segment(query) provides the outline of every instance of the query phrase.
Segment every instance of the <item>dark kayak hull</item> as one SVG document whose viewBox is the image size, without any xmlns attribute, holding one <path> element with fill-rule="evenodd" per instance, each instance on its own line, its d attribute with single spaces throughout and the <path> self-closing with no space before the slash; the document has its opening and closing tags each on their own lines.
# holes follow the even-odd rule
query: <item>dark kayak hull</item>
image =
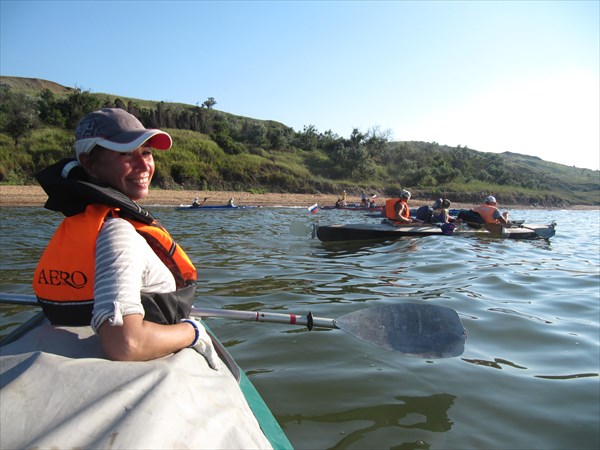
<svg viewBox="0 0 600 450">
<path fill-rule="evenodd" d="M 457 228 L 450 233 L 445 233 L 438 225 L 396 226 L 385 224 L 365 224 L 347 224 L 319 226 L 316 231 L 317 238 L 324 242 L 362 240 L 390 240 L 408 237 L 442 236 L 447 235 L 469 237 L 521 239 L 548 239 L 555 234 L 554 225 L 528 225 L 524 224 L 513 228 L 506 228 L 499 226 L 489 230 L 482 229 L 478 230 Z"/>
</svg>

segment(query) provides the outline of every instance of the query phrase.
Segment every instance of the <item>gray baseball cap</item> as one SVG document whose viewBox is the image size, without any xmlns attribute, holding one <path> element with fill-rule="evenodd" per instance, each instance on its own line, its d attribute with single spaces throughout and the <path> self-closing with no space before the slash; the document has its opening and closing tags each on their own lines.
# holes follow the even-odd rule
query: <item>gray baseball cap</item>
<svg viewBox="0 0 600 450">
<path fill-rule="evenodd" d="M 128 153 L 132 151 L 149 141 L 151 147 L 160 150 L 168 150 L 172 145 L 172 140 L 169 134 L 157 129 L 146 129 L 136 117 L 124 110 L 117 108 L 105 108 L 88 114 L 82 118 L 76 129 L 76 137 L 75 150 L 78 161 L 81 154 L 88 153 L 97 145 L 117 152 Z"/>
</svg>

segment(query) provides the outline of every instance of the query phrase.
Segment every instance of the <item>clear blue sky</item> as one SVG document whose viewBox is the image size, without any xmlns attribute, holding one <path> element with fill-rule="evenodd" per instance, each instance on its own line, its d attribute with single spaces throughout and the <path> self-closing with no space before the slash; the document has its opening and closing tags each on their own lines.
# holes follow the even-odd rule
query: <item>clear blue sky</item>
<svg viewBox="0 0 600 450">
<path fill-rule="evenodd" d="M 383 1 L 269 1 L 25 1 L 0 1 L 0 71 L 2 75 L 40 78 L 87 90 L 143 99 L 195 104 L 213 96 L 217 102 L 216 109 L 253 118 L 280 121 L 300 132 L 307 124 L 348 138 L 354 127 L 364 132 L 374 127 L 391 132 L 392 140 L 420 140 L 490 152 L 513 151 L 576 167 L 600 169 L 600 24 L 599 1 Z"/>
</svg>

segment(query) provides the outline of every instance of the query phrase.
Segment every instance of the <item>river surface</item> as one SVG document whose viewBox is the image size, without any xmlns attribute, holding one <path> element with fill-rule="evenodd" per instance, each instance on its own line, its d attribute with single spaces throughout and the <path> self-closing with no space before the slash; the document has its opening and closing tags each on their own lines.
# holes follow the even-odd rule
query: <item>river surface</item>
<svg viewBox="0 0 600 450">
<path fill-rule="evenodd" d="M 398 241 L 324 244 L 302 231 L 314 220 L 323 224 L 378 221 L 353 211 L 323 211 L 311 216 L 305 208 L 263 208 L 240 210 L 180 211 L 165 207 L 150 208 L 183 247 L 200 270 L 196 306 L 297 313 L 333 318 L 368 307 L 415 300 L 456 309 L 468 334 L 464 353 L 456 358 L 427 360 L 381 349 L 339 330 L 312 330 L 288 325 L 216 319 L 205 319 L 260 392 L 296 449 L 597 449 L 600 444 L 600 328 L 600 215 L 598 211 L 511 210 L 511 217 L 533 223 L 557 222 L 557 234 L 549 242 L 500 240 L 444 236 L 404 239 Z M 43 208 L 1 208 L 1 240 L 0 291 L 32 294 L 30 282 L 37 259 L 61 218 Z M 3 335 L 33 314 L 34 309 L 2 305 L 0 329 Z"/>
</svg>

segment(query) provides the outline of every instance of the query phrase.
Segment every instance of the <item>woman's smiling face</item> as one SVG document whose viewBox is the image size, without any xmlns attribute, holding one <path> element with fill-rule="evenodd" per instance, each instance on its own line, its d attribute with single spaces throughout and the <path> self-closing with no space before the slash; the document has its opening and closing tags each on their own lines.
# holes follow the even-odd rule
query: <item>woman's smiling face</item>
<svg viewBox="0 0 600 450">
<path fill-rule="evenodd" d="M 81 163 L 92 178 L 105 183 L 118 190 L 133 200 L 139 200 L 146 197 L 155 169 L 151 146 L 141 146 L 131 152 L 125 153 L 117 152 L 100 147 L 96 147 L 90 154 L 80 155 Z"/>
</svg>

